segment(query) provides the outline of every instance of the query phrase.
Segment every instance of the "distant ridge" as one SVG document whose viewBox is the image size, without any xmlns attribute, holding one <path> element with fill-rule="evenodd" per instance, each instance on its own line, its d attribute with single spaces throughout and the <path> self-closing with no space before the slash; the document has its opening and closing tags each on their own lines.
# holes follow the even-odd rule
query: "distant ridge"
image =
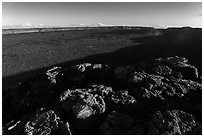
<svg viewBox="0 0 204 137">
<path fill-rule="evenodd" d="M 164 29 L 171 28 L 198 28 L 200 27 L 186 26 L 170 26 L 154 25 L 135 25 L 123 24 L 119 25 L 109 24 L 99 23 L 101 22 L 94 24 L 82 24 L 84 23 L 80 24 L 54 24 L 56 25 L 52 24 L 47 25 L 45 24 L 41 24 L 33 25 L 29 23 L 23 24 L 16 24 L 6 25 L 2 25 L 2 29 L 25 29 L 29 28 L 27 29 L 36 28 L 57 28 L 74 27 L 138 27 L 145 28 L 143 27 L 152 28 Z"/>
<path fill-rule="evenodd" d="M 62 27 L 58 26 L 59 27 L 54 26 L 56 27 L 35 27 L 31 28 L 31 27 L 13 28 L 3 28 L 2 30 L 2 34 L 14 34 L 25 33 L 42 32 L 60 31 L 75 30 L 81 30 L 98 29 L 145 29 L 143 28 L 148 29 L 154 29 L 153 27 L 149 27 L 135 26 L 89 26 L 73 27 L 66 27 L 60 26 Z"/>
<path fill-rule="evenodd" d="M 143 28 L 152 30 L 157 29 L 202 29 L 200 28 L 193 28 L 188 26 L 184 27 L 166 27 L 168 28 L 160 27 L 162 28 L 157 27 L 141 26 L 126 25 L 110 26 L 103 26 L 99 25 L 93 26 L 95 25 L 89 26 L 82 25 L 80 26 L 41 26 L 33 26 L 35 27 L 29 26 L 30 27 L 26 26 L 19 25 L 10 27 L 6 26 L 2 27 L 2 34 L 15 34 L 26 33 L 43 32 L 59 31 L 76 30 L 80 30 L 97 29 L 145 29 Z"/>
</svg>

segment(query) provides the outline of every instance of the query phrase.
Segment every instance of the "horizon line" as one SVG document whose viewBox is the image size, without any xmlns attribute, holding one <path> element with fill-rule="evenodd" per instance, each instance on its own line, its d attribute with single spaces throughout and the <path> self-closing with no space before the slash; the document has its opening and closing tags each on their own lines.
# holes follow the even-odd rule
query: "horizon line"
<svg viewBox="0 0 204 137">
<path fill-rule="evenodd" d="M 201 27 L 197 26 L 191 26 L 187 25 L 181 26 L 177 25 L 173 26 L 172 25 L 166 26 L 157 26 L 141 25 L 114 25 L 98 26 L 87 26 L 83 25 L 73 26 L 61 26 L 57 25 L 49 26 L 27 26 L 17 27 L 3 28 L 6 26 L 12 26 L 10 25 L 2 25 L 2 29 L 41 29 L 45 28 L 43 29 L 56 28 L 101 28 L 105 27 L 103 28 L 108 27 L 141 27 L 142 29 L 142 27 L 146 28 L 144 27 L 149 28 L 161 28 L 165 29 L 170 28 L 188 28 L 186 27 L 191 28 L 202 28 L 202 25 Z"/>
</svg>

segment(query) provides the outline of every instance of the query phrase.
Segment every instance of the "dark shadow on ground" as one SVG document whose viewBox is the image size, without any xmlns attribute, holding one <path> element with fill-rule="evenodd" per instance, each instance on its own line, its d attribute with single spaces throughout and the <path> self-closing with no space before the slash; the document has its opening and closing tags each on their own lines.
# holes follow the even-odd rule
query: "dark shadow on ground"
<svg viewBox="0 0 204 137">
<path fill-rule="evenodd" d="M 143 44 L 122 48 L 114 52 L 108 53 L 99 54 L 88 56 L 82 59 L 75 60 L 62 63 L 35 70 L 17 74 L 10 76 L 2 78 L 2 83 L 3 89 L 11 88 L 18 84 L 20 81 L 25 80 L 36 75 L 36 74 L 40 74 L 44 73 L 49 69 L 54 66 L 68 67 L 73 65 L 86 62 L 95 63 L 102 63 L 107 64 L 113 66 L 122 66 L 132 64 L 137 64 L 142 61 L 149 60 L 156 58 L 172 56 L 180 56 L 185 57 L 190 61 L 188 62 L 198 68 L 199 74 L 202 74 L 202 29 L 195 29 L 189 28 L 175 29 L 171 29 L 163 30 L 159 30 L 162 35 L 149 36 L 138 38 L 132 38 L 133 43 L 141 43 Z"/>
</svg>

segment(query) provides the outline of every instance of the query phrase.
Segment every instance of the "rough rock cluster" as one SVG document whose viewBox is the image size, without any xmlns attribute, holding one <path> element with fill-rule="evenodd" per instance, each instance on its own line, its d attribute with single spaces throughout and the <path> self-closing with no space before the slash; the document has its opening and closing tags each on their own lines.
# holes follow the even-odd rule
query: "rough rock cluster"
<svg viewBox="0 0 204 137">
<path fill-rule="evenodd" d="M 131 64 L 127 66 L 110 66 L 106 64 L 98 64 L 84 63 L 65 68 L 61 67 L 55 67 L 48 70 L 43 75 L 38 75 L 34 78 L 21 82 L 17 88 L 3 91 L 2 103 L 3 107 L 2 111 L 3 115 L 2 121 L 3 129 L 3 134 L 7 134 L 16 135 L 20 134 L 37 135 L 56 135 L 61 134 L 65 135 L 78 134 L 129 135 L 146 134 L 171 135 L 178 134 L 182 135 L 187 134 L 202 134 L 202 90 L 201 77 L 196 69 L 193 65 L 189 64 L 187 58 L 175 56 L 175 57 L 159 58 L 150 63 L 142 62 L 137 65 Z"/>
<path fill-rule="evenodd" d="M 174 110 L 168 110 L 161 112 L 162 111 L 157 111 L 153 116 L 151 122 L 153 127 L 154 125 L 156 130 L 152 130 L 152 134 L 156 134 L 171 135 L 179 135 L 186 134 L 191 131 L 192 131 L 193 128 L 197 126 L 196 125 L 195 119 L 192 115 L 182 111 Z"/>
</svg>

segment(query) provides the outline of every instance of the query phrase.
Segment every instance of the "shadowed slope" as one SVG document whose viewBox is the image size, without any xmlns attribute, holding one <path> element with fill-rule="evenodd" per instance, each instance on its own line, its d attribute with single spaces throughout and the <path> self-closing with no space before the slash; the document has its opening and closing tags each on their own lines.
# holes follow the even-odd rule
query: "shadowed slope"
<svg viewBox="0 0 204 137">
<path fill-rule="evenodd" d="M 59 66 L 66 67 L 85 62 L 96 63 L 102 63 L 107 64 L 113 66 L 122 66 L 132 64 L 137 64 L 143 61 L 147 60 L 151 60 L 155 58 L 173 56 L 182 56 L 188 58 L 191 63 L 197 68 L 201 75 L 202 61 L 202 36 L 201 29 L 183 28 L 172 28 L 165 30 L 159 30 L 163 35 L 151 36 L 147 36 L 138 38 L 134 38 L 130 39 L 135 43 L 135 46 L 131 46 L 119 49 L 119 50 L 109 53 L 97 54 L 85 57 L 86 58 L 74 60 L 58 64 L 35 70 L 17 74 L 12 76 L 3 77 L 3 88 L 10 88 L 15 85 L 22 80 L 33 76 L 39 73 L 45 73 L 47 69 L 53 66 Z"/>
</svg>

